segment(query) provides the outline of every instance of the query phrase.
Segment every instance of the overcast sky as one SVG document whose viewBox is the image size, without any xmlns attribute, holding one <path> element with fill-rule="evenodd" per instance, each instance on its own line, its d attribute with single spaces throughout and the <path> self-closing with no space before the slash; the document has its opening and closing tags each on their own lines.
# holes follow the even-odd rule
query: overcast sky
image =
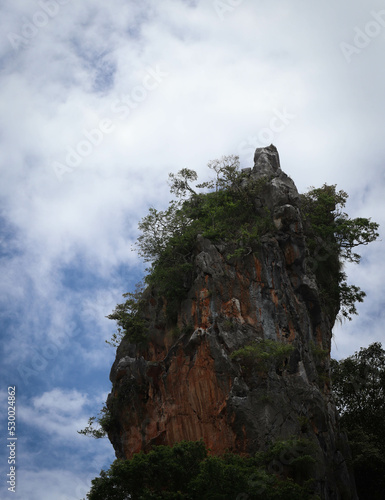
<svg viewBox="0 0 385 500">
<path fill-rule="evenodd" d="M 8 470 L 6 439 L 1 440 L 1 497 L 25 500 L 80 500 L 87 493 L 91 480 L 115 458 L 108 440 L 95 441 L 76 434 L 100 410 L 110 389 L 109 374 L 115 351 L 104 343 L 114 331 L 114 323 L 104 318 L 143 275 L 144 267 L 131 247 L 138 234 L 137 224 L 151 206 L 165 207 L 169 198 L 167 174 L 187 166 L 205 176 L 207 162 L 223 155 L 239 154 L 242 167 L 252 166 L 254 148 L 274 143 L 279 149 L 282 169 L 293 178 L 300 192 L 327 182 L 349 192 L 348 215 L 370 217 L 385 227 L 384 187 L 385 47 L 385 6 L 381 1 L 229 0 L 81 0 L 16 0 L 1 3 L 0 65 L 1 119 L 0 142 L 1 193 L 0 214 L 2 377 L 2 427 L 6 429 L 6 387 L 17 386 L 17 494 L 8 493 L 4 477 Z M 335 326 L 333 356 L 340 359 L 375 341 L 385 342 L 383 241 L 362 249 L 362 264 L 348 267 L 349 280 L 367 291 L 367 297 L 353 321 Z"/>
</svg>

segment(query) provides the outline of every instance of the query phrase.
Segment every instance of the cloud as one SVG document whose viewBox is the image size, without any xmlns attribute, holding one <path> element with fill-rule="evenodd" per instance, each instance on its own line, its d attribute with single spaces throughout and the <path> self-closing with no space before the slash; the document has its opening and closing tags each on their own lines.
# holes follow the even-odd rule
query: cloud
<svg viewBox="0 0 385 500">
<path fill-rule="evenodd" d="M 18 475 L 16 476 L 18 483 L 17 485 L 16 498 L 27 498 L 30 500 L 52 500 L 52 498 L 59 500 L 79 500 L 81 497 L 77 495 L 78 488 L 80 489 L 83 485 L 81 480 L 77 474 L 73 472 L 58 469 L 53 471 L 44 469 L 36 471 L 25 471 L 20 479 Z M 10 493 L 4 489 L 3 491 L 4 497 Z"/>
<path fill-rule="evenodd" d="M 54 387 L 27 400 L 23 392 L 17 389 L 17 417 L 16 428 L 17 434 L 16 499 L 64 499 L 69 500 L 82 498 L 90 488 L 91 480 L 99 474 L 102 468 L 106 469 L 114 458 L 112 447 L 108 440 L 95 440 L 80 435 L 76 432 L 85 427 L 90 416 L 98 412 L 106 398 L 106 393 L 87 394 L 76 389 L 66 389 Z M 8 493 L 3 482 L 0 487 L 0 491 L 5 497 Z"/>
<path fill-rule="evenodd" d="M 102 468 L 107 468 L 106 457 L 111 460 L 111 454 L 99 443 L 99 448 L 98 452 L 92 454 L 88 459 L 83 455 L 78 456 L 75 454 L 68 455 L 64 453 L 62 457 L 65 461 L 71 462 L 73 466 L 72 470 L 67 470 L 62 467 L 51 468 L 47 467 L 32 467 L 28 465 L 22 471 L 17 473 L 16 478 L 17 482 L 15 498 L 20 500 L 28 498 L 28 500 L 65 500 L 79 500 L 86 497 L 86 493 L 90 490 L 92 479 L 99 475 Z M 2 482 L 0 490 L 4 498 L 11 496 Z M 38 462 L 42 457 L 30 455 L 29 458 Z"/>
<path fill-rule="evenodd" d="M 64 441 L 73 440 L 79 441 L 79 437 L 77 433 L 80 429 L 79 425 L 86 423 L 90 415 L 85 420 L 86 410 L 90 405 L 89 396 L 74 389 L 71 390 L 58 388 L 55 388 L 31 399 L 31 404 L 19 406 L 19 419 L 21 423 L 32 427 L 47 434 L 51 434 L 55 440 Z"/>
</svg>

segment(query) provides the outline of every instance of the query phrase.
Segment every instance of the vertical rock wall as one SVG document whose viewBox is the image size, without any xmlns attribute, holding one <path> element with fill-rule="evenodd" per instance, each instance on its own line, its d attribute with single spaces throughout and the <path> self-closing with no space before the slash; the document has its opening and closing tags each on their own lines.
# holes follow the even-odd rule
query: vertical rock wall
<svg viewBox="0 0 385 500">
<path fill-rule="evenodd" d="M 111 373 L 112 389 L 107 402 L 115 424 L 108 434 L 118 456 L 129 458 L 140 450 L 148 450 L 155 444 L 172 444 L 179 441 L 203 439 L 213 454 L 221 454 L 228 450 L 239 453 L 252 453 L 265 449 L 273 440 L 303 437 L 313 442 L 317 461 L 316 476 L 319 493 L 322 499 L 356 498 L 354 484 L 346 465 L 347 447 L 344 436 L 339 433 L 336 413 L 330 391 L 329 371 L 331 332 L 335 317 L 331 317 L 323 310 L 316 281 L 310 267 L 299 207 L 299 196 L 293 181 L 281 170 L 277 150 L 272 146 L 256 150 L 254 168 L 247 172 L 251 179 L 263 178 L 267 181 L 255 202 L 255 211 L 265 215 L 267 207 L 272 216 L 274 230 L 262 237 L 258 251 L 238 259 L 228 258 L 229 248 L 224 244 L 215 244 L 199 236 L 196 243 L 193 280 L 186 299 L 179 306 L 177 327 L 167 325 L 164 300 L 148 289 L 146 314 L 150 324 L 148 345 L 140 351 L 126 340 L 121 341 Z M 291 353 L 279 367 L 273 366 L 267 371 L 248 370 L 230 356 L 233 351 L 262 339 L 269 339 L 293 346 Z"/>
</svg>

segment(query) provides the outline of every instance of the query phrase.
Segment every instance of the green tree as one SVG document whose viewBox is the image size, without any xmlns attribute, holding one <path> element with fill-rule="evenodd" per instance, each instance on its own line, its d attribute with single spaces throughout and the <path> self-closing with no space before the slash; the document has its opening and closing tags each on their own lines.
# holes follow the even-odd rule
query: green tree
<svg viewBox="0 0 385 500">
<path fill-rule="evenodd" d="M 114 422 L 111 413 L 105 404 L 102 409 L 99 413 L 97 417 L 93 416 L 88 419 L 88 425 L 83 429 L 77 432 L 80 434 L 97 439 L 99 439 L 107 436 L 108 431 L 113 428 Z"/>
<path fill-rule="evenodd" d="M 346 430 L 350 443 L 357 487 L 360 498 L 383 499 L 385 487 L 385 353 L 380 343 L 376 342 L 347 358 L 340 361 L 332 360 L 332 384 L 337 406 L 341 416 L 341 426 Z"/>
<path fill-rule="evenodd" d="M 115 460 L 108 471 L 101 471 L 100 476 L 93 480 L 91 489 L 87 496 L 88 500 L 125 500 L 129 498 L 133 500 L 175 500 L 179 499 L 192 500 L 232 500 L 236 499 L 261 500 L 310 500 L 312 488 L 311 480 L 314 458 L 307 453 L 309 445 L 296 440 L 275 443 L 270 450 L 255 457 L 245 457 L 230 453 L 220 456 L 209 456 L 203 441 L 178 443 L 173 446 L 156 446 L 147 454 L 142 452 L 135 454 L 131 460 Z M 269 470 L 273 461 L 275 466 L 274 472 Z M 277 466 L 281 470 L 281 474 L 277 470 Z"/>
<path fill-rule="evenodd" d="M 379 237 L 378 229 L 379 225 L 368 218 L 350 218 L 344 210 L 348 196 L 344 190 L 336 191 L 336 185 L 324 185 L 320 188 L 311 188 L 308 193 L 302 195 L 302 212 L 305 223 L 305 230 L 310 256 L 308 263 L 314 270 L 324 300 L 324 304 L 333 319 L 339 311 L 342 317 L 350 320 L 353 314 L 357 314 L 356 302 L 362 302 L 366 294 L 358 286 L 347 284 L 347 276 L 343 269 L 343 263 L 348 262 L 360 263 L 361 256 L 355 251 L 358 246 L 368 245 Z"/>
<path fill-rule="evenodd" d="M 145 343 L 147 340 L 146 329 L 147 323 L 143 317 L 143 308 L 145 304 L 145 299 L 143 296 L 143 288 L 139 283 L 135 292 L 129 292 L 122 295 L 126 298 L 125 302 L 117 305 L 114 311 L 106 317 L 109 319 L 115 320 L 117 324 L 117 332 L 114 333 L 110 341 L 106 341 L 107 344 L 117 347 L 120 343 L 123 336 L 125 336 L 134 344 L 138 344 Z"/>
<path fill-rule="evenodd" d="M 196 172 L 186 168 L 182 169 L 176 174 L 169 174 L 170 192 L 178 198 L 171 201 L 167 210 L 161 211 L 151 208 L 148 215 L 139 222 L 140 235 L 137 242 L 139 255 L 147 262 L 152 262 L 154 267 L 164 260 L 168 247 L 172 246 L 175 259 L 181 258 L 185 260 L 187 256 L 186 251 L 198 233 L 217 239 L 224 238 L 231 239 L 236 232 L 232 222 L 244 223 L 250 220 L 250 210 L 252 206 L 251 185 L 241 187 L 244 175 L 239 169 L 239 158 L 235 156 L 226 156 L 208 163 L 208 168 L 215 172 L 215 179 L 196 184 L 198 177 Z"/>
</svg>

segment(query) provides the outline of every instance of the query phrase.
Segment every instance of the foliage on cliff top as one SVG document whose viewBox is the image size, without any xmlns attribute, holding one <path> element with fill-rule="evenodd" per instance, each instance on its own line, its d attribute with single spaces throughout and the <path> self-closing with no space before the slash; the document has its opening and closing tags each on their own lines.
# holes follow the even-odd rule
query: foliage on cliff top
<svg viewBox="0 0 385 500">
<path fill-rule="evenodd" d="M 140 234 L 137 243 L 139 254 L 151 264 L 146 282 L 155 286 L 171 303 L 183 297 L 189 285 L 189 273 L 193 270 L 192 254 L 198 233 L 213 241 L 233 242 L 236 248 L 232 256 L 240 257 L 255 250 L 260 236 L 273 229 L 271 217 L 267 211 L 264 217 L 255 210 L 255 201 L 268 179 L 263 177 L 255 181 L 239 169 L 239 157 L 227 156 L 207 164 L 214 174 L 214 179 L 194 186 L 197 180 L 197 172 L 185 168 L 174 174 L 169 174 L 171 192 L 176 196 L 164 212 L 152 208 L 139 224 Z M 359 263 L 361 257 L 356 251 L 357 247 L 369 244 L 379 238 L 378 225 L 369 218 L 350 218 L 344 210 L 348 196 L 343 190 L 337 191 L 336 185 L 324 185 L 320 188 L 311 188 L 308 193 L 302 195 L 301 208 L 310 256 L 309 264 L 315 272 L 325 306 L 333 320 L 340 311 L 341 317 L 349 319 L 357 313 L 356 302 L 362 302 L 365 294 L 358 286 L 347 284 L 347 277 L 343 270 L 343 262 Z"/>
<path fill-rule="evenodd" d="M 220 159 L 211 161 L 208 166 L 214 176 L 211 180 L 197 184 L 198 177 L 195 171 L 183 167 L 177 174 L 169 174 L 170 190 L 175 197 L 164 211 L 150 208 L 149 212 L 139 223 L 140 235 L 137 241 L 138 254 L 150 265 L 145 283 L 156 288 L 159 294 L 166 298 L 168 317 L 172 322 L 179 303 L 185 296 L 192 283 L 194 252 L 198 234 L 215 242 L 230 242 L 233 249 L 228 257 L 241 257 L 256 250 L 261 235 L 273 230 L 272 218 L 268 211 L 263 215 L 255 209 L 255 200 L 269 179 L 263 178 L 255 180 L 239 169 L 239 158 L 235 156 L 225 156 Z M 358 286 L 347 284 L 346 275 L 342 270 L 343 262 L 360 262 L 360 256 L 355 250 L 357 246 L 366 245 L 378 238 L 378 224 L 366 218 L 351 219 L 343 210 L 348 196 L 344 191 L 337 191 L 335 185 L 325 185 L 320 188 L 313 188 L 302 196 L 302 213 L 310 256 L 307 262 L 308 268 L 314 271 L 320 289 L 324 307 L 334 321 L 339 311 L 342 317 L 350 319 L 352 315 L 357 313 L 356 302 L 362 302 L 365 294 Z M 145 326 L 140 312 L 141 304 L 141 294 L 124 294 L 126 301 L 118 305 L 109 318 L 117 321 L 118 331 L 110 343 L 117 346 L 122 336 L 126 334 L 132 343 L 145 342 Z"/>
<path fill-rule="evenodd" d="M 186 290 L 186 277 L 193 267 L 193 252 L 198 234 L 215 242 L 222 241 L 235 243 L 236 249 L 235 257 L 253 251 L 260 236 L 271 228 L 271 219 L 267 212 L 265 217 L 256 214 L 254 203 L 256 196 L 266 181 L 246 179 L 246 174 L 239 170 L 239 158 L 235 156 L 226 156 L 208 163 L 208 167 L 214 174 L 214 179 L 196 185 L 198 177 L 195 171 L 185 168 L 174 174 L 169 174 L 170 190 L 176 197 L 163 212 L 151 207 L 149 213 L 139 223 L 140 235 L 137 242 L 138 254 L 151 264 L 146 282 L 155 285 L 166 298 L 171 300 L 183 296 Z"/>
<path fill-rule="evenodd" d="M 246 178 L 246 174 L 239 169 L 240 165 L 238 156 L 225 156 L 220 159 L 209 162 L 208 167 L 213 174 L 211 179 L 197 185 L 198 176 L 196 172 L 186 168 L 182 169 L 176 174 L 169 174 L 170 190 L 175 196 L 166 210 L 158 210 L 151 207 L 148 214 L 139 222 L 140 235 L 136 244 L 139 255 L 150 264 L 145 281 L 147 285 L 154 286 L 160 295 L 166 298 L 168 319 L 173 320 L 173 313 L 191 285 L 195 247 L 198 234 L 214 242 L 219 241 L 232 242 L 234 250 L 228 257 L 239 257 L 254 250 L 261 235 L 273 227 L 270 215 L 266 210 L 265 216 L 257 215 L 254 206 L 255 197 L 265 184 L 265 180 L 254 181 Z M 117 321 L 118 331 L 108 343 L 114 346 L 118 345 L 123 335 L 127 335 L 132 343 L 139 343 L 145 340 L 145 325 L 141 315 L 142 295 L 138 292 L 125 294 L 126 302 L 117 305 L 114 312 L 106 317 Z"/>
</svg>

